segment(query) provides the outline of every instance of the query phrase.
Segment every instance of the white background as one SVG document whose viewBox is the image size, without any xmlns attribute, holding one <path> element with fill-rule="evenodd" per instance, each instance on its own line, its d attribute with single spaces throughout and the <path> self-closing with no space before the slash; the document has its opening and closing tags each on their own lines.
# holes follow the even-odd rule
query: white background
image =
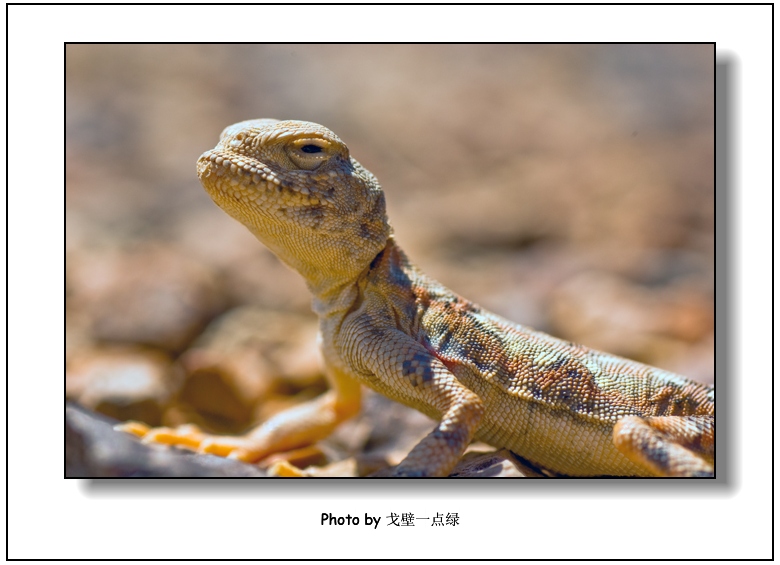
<svg viewBox="0 0 780 565">
<path fill-rule="evenodd" d="M 8 381 L 8 557 L 13 558 L 407 558 L 416 559 L 479 558 L 767 558 L 771 556 L 772 469 L 771 217 L 772 171 L 772 6 L 714 6 L 427 6 L 423 7 L 271 6 L 13 6 L 9 8 L 8 264 L 9 268 Z M 717 454 L 730 470 L 715 481 L 455 481 L 401 482 L 341 480 L 319 481 L 91 481 L 63 479 L 64 154 L 64 42 L 80 41 L 375 41 L 497 41 L 520 42 L 684 41 L 717 42 L 717 57 L 731 66 L 734 92 L 731 232 L 733 255 L 730 367 L 737 374 L 717 375 L 730 381 L 729 420 L 718 424 L 719 433 L 728 433 L 730 452 Z M 459 512 L 460 527 L 385 527 L 390 512 L 423 515 Z M 380 528 L 319 526 L 321 512 L 382 515 Z"/>
</svg>

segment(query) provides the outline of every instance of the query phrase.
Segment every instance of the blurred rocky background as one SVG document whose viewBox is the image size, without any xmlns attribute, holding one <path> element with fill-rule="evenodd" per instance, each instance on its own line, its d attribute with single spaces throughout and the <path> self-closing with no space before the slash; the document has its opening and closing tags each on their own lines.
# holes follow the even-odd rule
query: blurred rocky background
<svg viewBox="0 0 780 565">
<path fill-rule="evenodd" d="M 117 420 L 136 419 L 152 425 L 194 423 L 214 432 L 234 433 L 325 390 L 315 344 L 316 322 L 304 284 L 236 222 L 219 210 L 202 190 L 195 174 L 196 157 L 215 144 L 223 127 L 244 119 L 269 117 L 315 121 L 333 129 L 383 185 L 398 241 L 424 271 L 455 291 L 509 319 L 561 337 L 713 383 L 714 373 L 714 47 L 710 45 L 67 45 L 66 50 L 66 396 L 71 400 Z M 300 455 L 297 465 L 321 474 L 367 475 L 396 462 L 432 425 L 414 412 L 369 394 L 366 412 L 329 441 Z M 68 430 L 71 475 L 128 475 L 160 472 L 89 465 L 90 442 L 79 434 L 88 416 L 74 408 Z"/>
</svg>

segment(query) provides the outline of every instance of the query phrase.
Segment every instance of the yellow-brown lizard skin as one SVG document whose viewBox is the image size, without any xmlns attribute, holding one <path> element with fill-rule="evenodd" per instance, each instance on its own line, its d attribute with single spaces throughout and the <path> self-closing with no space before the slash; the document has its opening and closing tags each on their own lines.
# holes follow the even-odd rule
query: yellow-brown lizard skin
<svg viewBox="0 0 780 565">
<path fill-rule="evenodd" d="M 508 449 L 553 472 L 574 476 L 712 476 L 714 453 L 714 389 L 668 372 L 577 345 L 505 320 L 464 299 L 421 273 L 397 245 L 386 217 L 384 195 L 375 177 L 357 162 L 337 135 L 319 124 L 297 121 L 251 120 L 226 127 L 216 148 L 201 155 L 196 168 L 201 182 L 214 201 L 305 278 L 313 297 L 313 308 L 320 318 L 321 347 L 332 390 L 314 401 L 279 414 L 244 437 L 208 436 L 193 428 L 150 430 L 146 440 L 189 445 L 200 450 L 251 461 L 323 439 L 341 422 L 359 412 L 361 383 L 441 422 L 395 469 L 398 476 L 447 476 L 473 438 Z"/>
</svg>

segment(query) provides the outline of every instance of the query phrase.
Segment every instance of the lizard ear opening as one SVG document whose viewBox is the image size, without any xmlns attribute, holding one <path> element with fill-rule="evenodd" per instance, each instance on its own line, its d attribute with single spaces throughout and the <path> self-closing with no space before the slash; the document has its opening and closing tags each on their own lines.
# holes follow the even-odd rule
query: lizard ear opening
<svg viewBox="0 0 780 565">
<path fill-rule="evenodd" d="M 331 157 L 333 150 L 332 146 L 328 141 L 320 139 L 298 139 L 286 146 L 286 151 L 290 159 L 295 165 L 301 169 L 310 171 L 317 169 L 320 165 Z"/>
</svg>

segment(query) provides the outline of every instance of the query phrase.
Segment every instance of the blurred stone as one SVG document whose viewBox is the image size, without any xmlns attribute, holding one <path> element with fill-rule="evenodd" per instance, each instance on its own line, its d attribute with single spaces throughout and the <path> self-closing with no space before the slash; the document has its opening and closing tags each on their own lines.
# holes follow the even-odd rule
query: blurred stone
<svg viewBox="0 0 780 565">
<path fill-rule="evenodd" d="M 69 254 L 66 269 L 71 288 L 68 308 L 88 314 L 90 321 L 90 329 L 93 339 L 111 342 L 147 344 L 174 352 L 182 350 L 203 328 L 207 322 L 222 308 L 222 299 L 210 272 L 205 266 L 189 259 L 171 247 L 158 244 L 146 244 L 127 250 L 82 251 Z"/>
<path fill-rule="evenodd" d="M 75 405 L 69 404 L 66 407 L 65 430 L 65 477 L 86 477 L 91 476 L 94 471 L 91 466 L 89 460 L 90 456 L 83 428 L 92 422 L 85 416 L 81 428 L 73 423 L 72 411 L 80 410 Z M 95 416 L 96 422 L 100 420 Z"/>
<path fill-rule="evenodd" d="M 248 351 L 233 356 L 220 354 L 206 349 L 193 349 L 187 351 L 179 360 L 187 376 L 178 396 L 178 401 L 198 412 L 207 419 L 214 417 L 220 420 L 220 426 L 230 425 L 242 428 L 252 424 L 256 404 L 271 385 L 262 358 Z M 210 428 L 215 429 L 215 422 L 211 422 Z"/>
<path fill-rule="evenodd" d="M 285 265 L 254 237 L 244 226 L 221 213 L 213 206 L 178 218 L 175 228 L 174 240 L 188 255 L 208 265 L 218 274 L 221 290 L 232 304 L 252 304 L 276 309 L 306 313 L 310 312 L 310 295 L 300 275 Z"/>
<path fill-rule="evenodd" d="M 241 307 L 230 311 L 213 322 L 204 333 L 180 359 L 186 378 L 178 398 L 181 405 L 197 412 L 206 420 L 206 427 L 219 432 L 235 432 L 266 419 L 277 411 L 314 396 L 325 389 L 319 356 L 316 344 L 317 327 L 316 318 L 292 313 L 271 311 L 256 307 Z M 303 397 L 295 397 L 302 392 Z"/>
<path fill-rule="evenodd" d="M 171 361 L 164 355 L 158 352 L 135 347 L 116 347 L 83 351 L 72 359 L 66 371 L 66 397 L 77 401 L 84 406 L 119 420 L 139 420 L 152 425 L 160 425 L 164 411 L 179 380 Z"/>
<path fill-rule="evenodd" d="M 90 348 L 94 346 L 90 329 L 90 320 L 88 315 L 84 312 L 76 311 L 71 308 L 66 308 L 65 323 L 65 354 L 66 364 L 79 352 Z"/>
<path fill-rule="evenodd" d="M 320 356 L 317 344 L 318 323 L 316 316 L 250 306 L 242 306 L 229 311 L 214 321 L 193 345 L 194 349 L 207 350 L 221 356 L 231 356 L 241 352 L 253 352 L 267 364 L 265 370 L 271 379 L 283 381 L 295 389 L 302 389 L 320 382 L 323 378 Z"/>
<path fill-rule="evenodd" d="M 690 347 L 685 347 L 680 350 L 676 356 L 669 358 L 668 362 L 665 366 L 668 370 L 688 377 L 706 384 L 714 386 L 715 382 L 715 375 L 713 371 L 713 360 L 715 357 L 715 344 L 714 333 L 711 333 L 705 337 L 694 345 Z"/>
<path fill-rule="evenodd" d="M 712 305 L 697 293 L 672 285 L 650 287 L 636 284 L 621 277 L 604 272 L 586 272 L 573 277 L 554 290 L 551 299 L 551 317 L 556 335 L 593 348 L 658 366 L 658 359 L 668 359 L 679 355 L 681 349 L 706 338 L 713 324 Z"/>
</svg>

